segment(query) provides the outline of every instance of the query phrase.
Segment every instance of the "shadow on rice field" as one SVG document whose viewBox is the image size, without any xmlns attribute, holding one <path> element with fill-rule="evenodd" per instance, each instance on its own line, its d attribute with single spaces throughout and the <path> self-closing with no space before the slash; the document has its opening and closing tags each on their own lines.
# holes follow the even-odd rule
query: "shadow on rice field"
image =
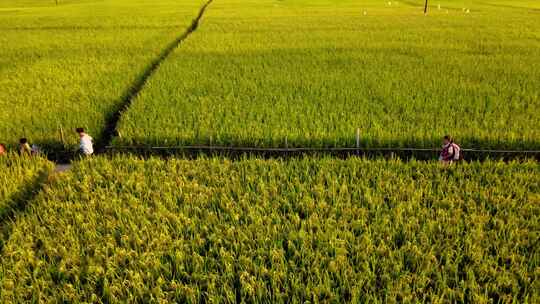
<svg viewBox="0 0 540 304">
<path fill-rule="evenodd" d="M 26 183 L 20 187 L 20 190 L 14 193 L 9 197 L 7 199 L 8 205 L 0 209 L 0 252 L 3 251 L 4 244 L 10 237 L 13 221 L 19 216 L 23 215 L 33 200 L 40 192 L 49 179 L 52 172 L 50 169 L 44 169 L 34 178 L 28 183 Z"/>
</svg>

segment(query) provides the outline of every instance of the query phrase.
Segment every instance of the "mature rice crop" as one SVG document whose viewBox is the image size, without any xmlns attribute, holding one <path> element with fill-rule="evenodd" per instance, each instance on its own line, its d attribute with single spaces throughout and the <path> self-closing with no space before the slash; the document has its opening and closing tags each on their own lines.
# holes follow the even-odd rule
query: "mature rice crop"
<svg viewBox="0 0 540 304">
<path fill-rule="evenodd" d="M 33 142 L 60 149 L 75 143 L 77 139 L 72 130 L 78 126 L 86 127 L 95 139 L 99 140 L 107 119 L 119 106 L 133 83 L 167 44 L 183 33 L 198 11 L 203 1 L 173 0 L 146 1 L 142 0 L 68 1 L 59 0 L 57 5 L 53 1 L 2 1 L 0 7 L 0 141 L 13 145 L 19 137 L 27 137 Z M 63 144 L 60 132 L 62 128 L 64 132 Z"/>
<path fill-rule="evenodd" d="M 356 129 L 360 128 L 363 147 L 402 146 L 431 147 L 438 145 L 443 134 L 451 133 L 467 148 L 485 148 L 540 149 L 540 68 L 540 36 L 536 28 L 540 28 L 540 14 L 537 1 L 432 1 L 428 16 L 423 15 L 423 0 L 406 1 L 254 0 L 220 0 L 213 3 L 196 33 L 162 65 L 121 121 L 121 138 L 116 140 L 117 145 L 147 144 L 164 145 L 214 144 L 244 146 L 281 147 L 285 146 L 346 147 L 354 146 Z"/>
<path fill-rule="evenodd" d="M 97 158 L 77 164 L 76 168 L 54 180 L 32 203 L 26 214 L 19 217 L 1 257 L 0 292 L 2 302 L 70 302 L 115 303 L 200 302 L 331 303 L 400 302 L 538 303 L 540 296 L 538 236 L 540 232 L 540 168 L 538 163 L 471 163 L 444 169 L 436 163 L 324 159 L 270 160 L 248 159 L 236 162 L 218 159 L 180 160 L 140 160 L 132 158 Z"/>
<path fill-rule="evenodd" d="M 19 203 L 24 202 L 27 198 L 28 194 L 35 190 L 39 185 L 52 169 L 52 164 L 46 160 L 38 157 L 18 157 L 14 155 L 8 156 L 0 156 L 0 220 L 3 221 L 5 215 L 14 208 L 18 207 Z"/>
</svg>

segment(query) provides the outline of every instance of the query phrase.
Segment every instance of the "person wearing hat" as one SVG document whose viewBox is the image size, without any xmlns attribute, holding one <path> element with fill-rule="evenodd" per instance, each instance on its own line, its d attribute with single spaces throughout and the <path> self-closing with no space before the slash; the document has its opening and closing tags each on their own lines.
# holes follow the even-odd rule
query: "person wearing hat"
<svg viewBox="0 0 540 304">
<path fill-rule="evenodd" d="M 32 154 L 32 149 L 29 144 L 27 138 L 20 138 L 19 143 L 19 155 L 22 156 L 26 156 L 24 155 L 31 156 Z"/>
</svg>

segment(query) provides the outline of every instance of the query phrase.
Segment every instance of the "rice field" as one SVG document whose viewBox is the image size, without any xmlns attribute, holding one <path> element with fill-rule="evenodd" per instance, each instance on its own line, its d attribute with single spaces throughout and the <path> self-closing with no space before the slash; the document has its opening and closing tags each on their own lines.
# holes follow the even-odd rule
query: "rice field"
<svg viewBox="0 0 540 304">
<path fill-rule="evenodd" d="M 540 164 L 535 160 L 467 162 L 446 166 L 433 161 L 320 157 L 261 159 L 255 157 L 171 159 L 122 155 L 75 158 L 66 172 L 52 172 L 54 164 L 40 157 L 17 157 L 14 152 L 17 140 L 24 136 L 50 156 L 75 150 L 78 139 L 73 128 L 82 126 L 103 147 L 112 131 L 111 118 L 120 118 L 112 146 L 150 146 L 217 145 L 241 147 L 355 147 L 358 128 L 362 147 L 438 147 L 444 134 L 452 134 L 464 148 L 540 150 L 540 31 L 540 2 L 531 0 L 430 0 L 428 15 L 423 14 L 423 0 L 384 1 L 380 0 L 212 0 L 194 32 L 167 56 L 171 46 L 193 23 L 205 0 L 0 0 L 0 143 L 8 144 L 9 155 L 0 156 L 0 303 L 522 303 L 540 303 Z"/>
<path fill-rule="evenodd" d="M 132 85 L 167 44 L 183 33 L 196 15 L 203 1 L 171 0 L 146 1 L 142 0 L 72 1 L 59 0 L 57 5 L 53 1 L 21 1 L 1 0 L 0 5 L 0 116 L 0 141 L 13 146 L 20 137 L 27 137 L 30 141 L 50 150 L 70 150 L 78 140 L 73 128 L 80 126 L 85 127 L 99 143 L 107 120 L 120 106 Z"/>
<path fill-rule="evenodd" d="M 540 35 L 534 29 L 540 27 L 540 14 L 537 1 L 432 1 L 428 16 L 423 15 L 423 1 L 328 1 L 221 0 L 213 2 L 197 31 L 166 60 L 122 118 L 116 145 L 158 145 L 169 146 L 205 144 L 235 146 L 276 147 L 354 147 L 356 130 L 360 128 L 362 147 L 437 147 L 443 134 L 451 133 L 464 147 L 473 148 L 539 149 L 540 145 L 540 68 Z"/>
<path fill-rule="evenodd" d="M 13 224 L 12 233 L 1 255 L 0 294 L 2 302 L 150 303 L 167 302 L 198 303 L 251 302 L 278 303 L 317 302 L 388 303 L 401 302 L 538 303 L 540 295 L 538 236 L 540 229 L 540 166 L 535 162 L 505 164 L 497 162 L 472 163 L 443 170 L 438 163 L 323 159 L 306 158 L 285 161 L 248 159 L 236 162 L 220 159 L 179 160 L 137 159 L 130 156 L 111 159 L 97 158 L 78 163 L 75 168 L 52 181 Z"/>
<path fill-rule="evenodd" d="M 14 155 L 8 156 L 0 156 L 0 226 L 5 219 L 4 217 L 13 211 L 14 208 L 20 207 L 19 204 L 27 199 L 28 194 L 35 190 L 39 184 L 47 178 L 47 174 L 52 170 L 52 163 L 40 158 L 22 158 Z"/>
</svg>

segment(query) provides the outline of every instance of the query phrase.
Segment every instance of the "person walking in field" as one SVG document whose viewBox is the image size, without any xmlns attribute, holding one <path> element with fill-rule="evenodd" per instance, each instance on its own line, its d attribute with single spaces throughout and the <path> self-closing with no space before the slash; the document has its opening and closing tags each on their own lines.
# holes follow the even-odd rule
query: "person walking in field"
<svg viewBox="0 0 540 304">
<path fill-rule="evenodd" d="M 87 134 L 85 132 L 84 128 L 77 128 L 76 131 L 79 135 L 80 139 L 79 152 L 84 156 L 89 156 L 93 154 L 94 153 L 93 144 L 93 138 Z"/>
<path fill-rule="evenodd" d="M 26 156 L 24 155 L 30 156 L 33 154 L 32 151 L 32 149 L 29 144 L 27 138 L 21 138 L 19 141 L 19 155 L 22 156 Z"/>
<path fill-rule="evenodd" d="M 1 143 L 0 144 L 0 156 L 8 155 L 7 154 L 7 149 L 5 145 Z"/>
<path fill-rule="evenodd" d="M 443 137 L 443 144 L 439 159 L 442 163 L 446 164 L 450 164 L 454 162 L 459 161 L 461 158 L 461 148 L 454 141 L 451 136 L 447 135 Z"/>
</svg>

